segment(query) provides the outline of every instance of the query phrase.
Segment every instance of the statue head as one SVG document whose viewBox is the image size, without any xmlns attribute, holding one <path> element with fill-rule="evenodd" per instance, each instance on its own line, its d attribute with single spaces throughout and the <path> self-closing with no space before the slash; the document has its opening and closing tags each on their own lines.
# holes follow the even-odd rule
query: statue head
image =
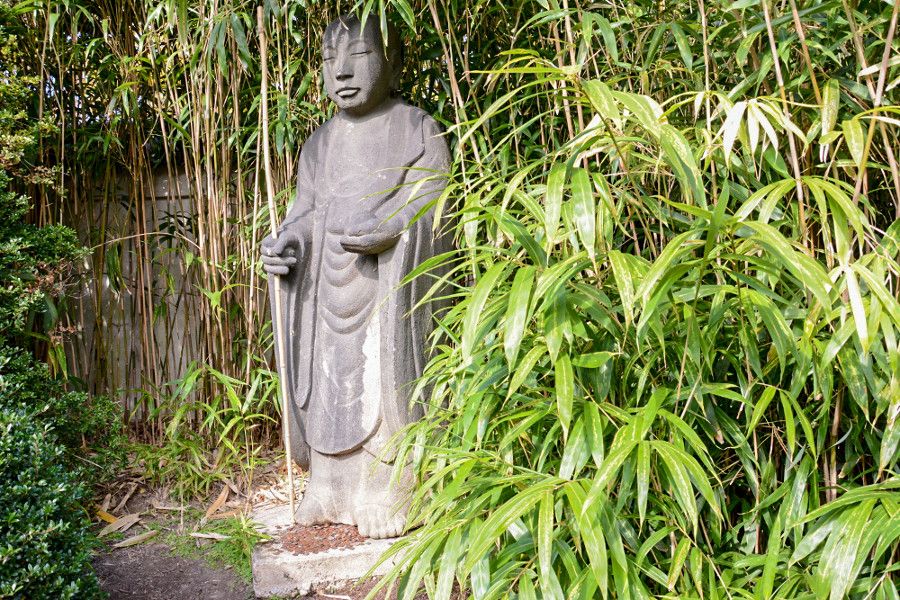
<svg viewBox="0 0 900 600">
<path fill-rule="evenodd" d="M 331 23 L 325 30 L 322 42 L 324 82 L 327 94 L 340 109 L 356 116 L 362 116 L 373 111 L 383 104 L 398 86 L 402 63 L 402 48 L 395 30 L 389 26 L 388 43 L 385 48 L 377 19 L 369 18 L 363 26 L 355 16 L 344 16 Z"/>
</svg>

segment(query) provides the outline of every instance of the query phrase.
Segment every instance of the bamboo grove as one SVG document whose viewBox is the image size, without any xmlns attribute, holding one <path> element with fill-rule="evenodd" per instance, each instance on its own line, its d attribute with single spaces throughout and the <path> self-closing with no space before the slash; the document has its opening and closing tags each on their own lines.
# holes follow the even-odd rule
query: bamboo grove
<svg viewBox="0 0 900 600">
<path fill-rule="evenodd" d="M 443 123 L 454 153 L 453 173 L 437 209 L 452 214 L 459 252 L 424 264 L 417 275 L 435 278 L 433 294 L 451 296 L 420 391 L 428 398 L 426 419 L 409 429 L 401 447 L 423 481 L 413 503 L 419 529 L 397 547 L 401 561 L 385 582 L 409 599 L 423 587 L 432 599 L 459 593 L 477 598 L 809 597 L 898 598 L 894 576 L 900 524 L 897 470 L 900 405 L 898 262 L 900 227 L 898 5 L 874 0 L 785 0 L 589 2 L 576 0 L 402 0 L 263 3 L 269 44 L 270 120 L 260 123 L 260 73 L 256 4 L 234 0 L 125 1 L 45 0 L 19 4 L 30 71 L 48 92 L 38 110 L 58 123 L 41 153 L 64 195 L 35 182 L 36 221 L 72 223 L 93 250 L 83 293 L 47 313 L 58 318 L 58 334 L 43 341 L 57 369 L 98 392 L 117 393 L 130 404 L 133 429 L 151 443 L 146 466 L 192 489 L 204 487 L 225 465 L 251 466 L 254 453 L 277 432 L 270 324 L 257 246 L 268 225 L 260 168 L 261 126 L 269 130 L 279 206 L 285 207 L 298 150 L 306 135 L 332 111 L 320 87 L 318 35 L 336 14 L 353 10 L 401 25 L 408 44 L 404 95 Z"/>
</svg>

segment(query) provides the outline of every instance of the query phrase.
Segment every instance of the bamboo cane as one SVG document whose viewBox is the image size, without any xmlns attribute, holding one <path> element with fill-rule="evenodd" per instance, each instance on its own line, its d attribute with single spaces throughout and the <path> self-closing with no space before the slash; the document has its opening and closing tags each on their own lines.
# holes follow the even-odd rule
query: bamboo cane
<svg viewBox="0 0 900 600">
<path fill-rule="evenodd" d="M 295 497 L 292 461 L 291 435 L 288 421 L 289 409 L 288 404 L 285 349 L 280 276 L 275 275 L 273 285 L 274 289 L 275 335 L 282 410 L 282 423 L 286 455 L 285 459 L 288 479 L 291 520 L 295 523 Z M 261 88 L 261 99 L 262 141 L 265 179 L 272 237 L 277 239 L 277 216 L 275 206 L 274 182 L 272 181 L 269 140 L 267 50 L 263 7 L 259 6 L 257 10 L 258 31 L 259 37 L 262 81 Z"/>
</svg>

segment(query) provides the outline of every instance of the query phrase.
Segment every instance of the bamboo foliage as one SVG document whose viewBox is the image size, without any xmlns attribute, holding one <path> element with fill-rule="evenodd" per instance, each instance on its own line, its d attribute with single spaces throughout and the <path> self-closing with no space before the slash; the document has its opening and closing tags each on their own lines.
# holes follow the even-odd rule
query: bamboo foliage
<svg viewBox="0 0 900 600">
<path fill-rule="evenodd" d="M 410 428 L 402 445 L 422 476 L 413 518 L 424 525 L 392 552 L 401 562 L 381 584 L 397 586 L 401 598 L 412 598 L 423 585 L 430 598 L 449 598 L 455 587 L 474 598 L 719 597 L 896 597 L 892 568 L 896 553 L 898 357 L 896 141 L 892 106 L 866 78 L 888 79 L 896 9 L 866 14 L 869 38 L 865 45 L 837 5 L 784 8 L 749 2 L 707 7 L 698 24 L 694 7 L 591 7 L 548 3 L 515 31 L 516 46 L 466 73 L 484 76 L 485 100 L 460 96 L 468 114 L 450 128 L 458 141 L 456 176 L 446 198 L 461 198 L 459 259 L 453 281 L 474 284 L 457 289 L 421 389 L 432 389 L 426 420 Z M 865 150 L 879 129 L 877 180 Z M 857 69 L 844 65 L 862 50 Z"/>
</svg>

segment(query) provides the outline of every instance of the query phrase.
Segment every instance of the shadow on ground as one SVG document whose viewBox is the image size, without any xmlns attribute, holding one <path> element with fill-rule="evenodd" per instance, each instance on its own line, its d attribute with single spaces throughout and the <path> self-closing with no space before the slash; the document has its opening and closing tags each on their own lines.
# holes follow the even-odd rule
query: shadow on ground
<svg viewBox="0 0 900 600">
<path fill-rule="evenodd" d="M 161 544 L 147 544 L 100 554 L 94 558 L 94 566 L 103 590 L 109 594 L 110 600 L 245 600 L 254 598 L 252 587 L 227 568 L 218 569 L 211 566 L 203 560 L 173 556 L 168 546 Z"/>
</svg>

